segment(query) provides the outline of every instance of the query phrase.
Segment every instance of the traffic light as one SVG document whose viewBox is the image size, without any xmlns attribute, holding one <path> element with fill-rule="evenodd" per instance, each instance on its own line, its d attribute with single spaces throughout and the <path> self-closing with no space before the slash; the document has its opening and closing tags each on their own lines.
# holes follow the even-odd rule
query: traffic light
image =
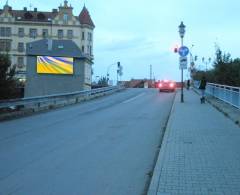
<svg viewBox="0 0 240 195">
<path fill-rule="evenodd" d="M 178 46 L 175 46 L 174 49 L 174 53 L 178 53 Z"/>
<path fill-rule="evenodd" d="M 120 62 L 117 62 L 117 74 L 121 76 L 122 76 L 123 73 L 122 72 L 123 67 L 121 66 Z"/>
</svg>

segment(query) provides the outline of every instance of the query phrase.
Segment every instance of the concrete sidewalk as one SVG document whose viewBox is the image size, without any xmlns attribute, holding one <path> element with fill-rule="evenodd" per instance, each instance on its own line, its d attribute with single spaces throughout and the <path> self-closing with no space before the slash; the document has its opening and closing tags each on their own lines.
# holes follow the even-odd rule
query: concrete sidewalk
<svg viewBox="0 0 240 195">
<path fill-rule="evenodd" d="M 240 195 L 240 128 L 224 115 L 208 104 L 200 104 L 200 97 L 191 90 L 184 92 L 185 103 L 180 103 L 180 92 L 177 92 L 172 111 L 164 137 L 160 152 L 154 172 L 149 190 L 148 195 L 205 195 Z"/>
</svg>

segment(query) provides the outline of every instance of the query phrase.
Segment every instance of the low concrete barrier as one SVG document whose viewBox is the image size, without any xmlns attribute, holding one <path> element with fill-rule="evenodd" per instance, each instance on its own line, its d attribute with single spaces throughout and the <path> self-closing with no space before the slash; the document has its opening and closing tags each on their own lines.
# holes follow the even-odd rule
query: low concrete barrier
<svg viewBox="0 0 240 195">
<path fill-rule="evenodd" d="M 25 98 L 8 100 L 0 101 L 0 120 L 4 120 L 22 116 L 32 114 L 32 113 L 44 111 L 61 107 L 74 104 L 92 99 L 106 95 L 112 94 L 113 93 L 124 89 L 124 87 L 122 86 L 115 86 L 111 87 L 107 87 L 89 90 L 80 91 L 71 93 L 59 94 L 44 96 L 39 97 Z"/>
</svg>

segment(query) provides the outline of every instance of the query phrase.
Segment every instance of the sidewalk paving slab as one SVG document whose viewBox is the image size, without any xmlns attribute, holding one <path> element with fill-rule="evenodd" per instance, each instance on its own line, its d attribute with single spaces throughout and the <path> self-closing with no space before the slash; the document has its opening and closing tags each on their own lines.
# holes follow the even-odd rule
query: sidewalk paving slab
<svg viewBox="0 0 240 195">
<path fill-rule="evenodd" d="M 148 195 L 222 195 L 240 195 L 240 128 L 232 121 L 226 117 L 220 112 L 207 103 L 205 104 L 200 104 L 200 97 L 191 90 L 184 92 L 185 103 L 180 103 L 180 92 L 177 92 L 170 118 L 167 127 L 160 152 L 149 189 Z"/>
</svg>

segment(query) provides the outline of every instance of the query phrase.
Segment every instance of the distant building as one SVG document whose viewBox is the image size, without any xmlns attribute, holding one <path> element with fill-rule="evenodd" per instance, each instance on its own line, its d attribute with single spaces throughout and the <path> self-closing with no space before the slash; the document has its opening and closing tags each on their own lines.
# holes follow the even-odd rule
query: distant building
<svg viewBox="0 0 240 195">
<path fill-rule="evenodd" d="M 152 80 L 144 79 L 132 79 L 129 81 L 121 81 L 121 84 L 125 84 L 123 85 L 129 88 L 150 88 L 154 87 L 154 84 L 152 84 Z"/>
<path fill-rule="evenodd" d="M 91 89 L 91 68 L 92 62 L 87 56 L 83 55 L 79 47 L 71 40 L 55 40 L 43 39 L 41 40 L 35 41 L 27 44 L 26 48 L 27 60 L 27 66 L 26 83 L 25 87 L 24 96 L 27 97 L 41 96 L 74 92 L 89 89 Z"/>
<path fill-rule="evenodd" d="M 43 39 L 49 38 L 61 40 L 72 40 L 81 50 L 83 55 L 87 56 L 92 61 L 94 57 L 93 52 L 93 31 L 95 26 L 86 7 L 84 6 L 81 12 L 78 16 L 73 16 L 73 7 L 65 0 L 64 5 L 60 5 L 58 9 L 54 9 L 50 12 L 40 11 L 36 8 L 29 10 L 25 7 L 21 10 L 14 10 L 7 3 L 1 11 L 0 9 L 0 52 L 8 52 L 11 58 L 12 64 L 16 66 L 17 76 L 18 78 L 25 79 L 26 69 L 26 44 L 33 41 Z"/>
</svg>

